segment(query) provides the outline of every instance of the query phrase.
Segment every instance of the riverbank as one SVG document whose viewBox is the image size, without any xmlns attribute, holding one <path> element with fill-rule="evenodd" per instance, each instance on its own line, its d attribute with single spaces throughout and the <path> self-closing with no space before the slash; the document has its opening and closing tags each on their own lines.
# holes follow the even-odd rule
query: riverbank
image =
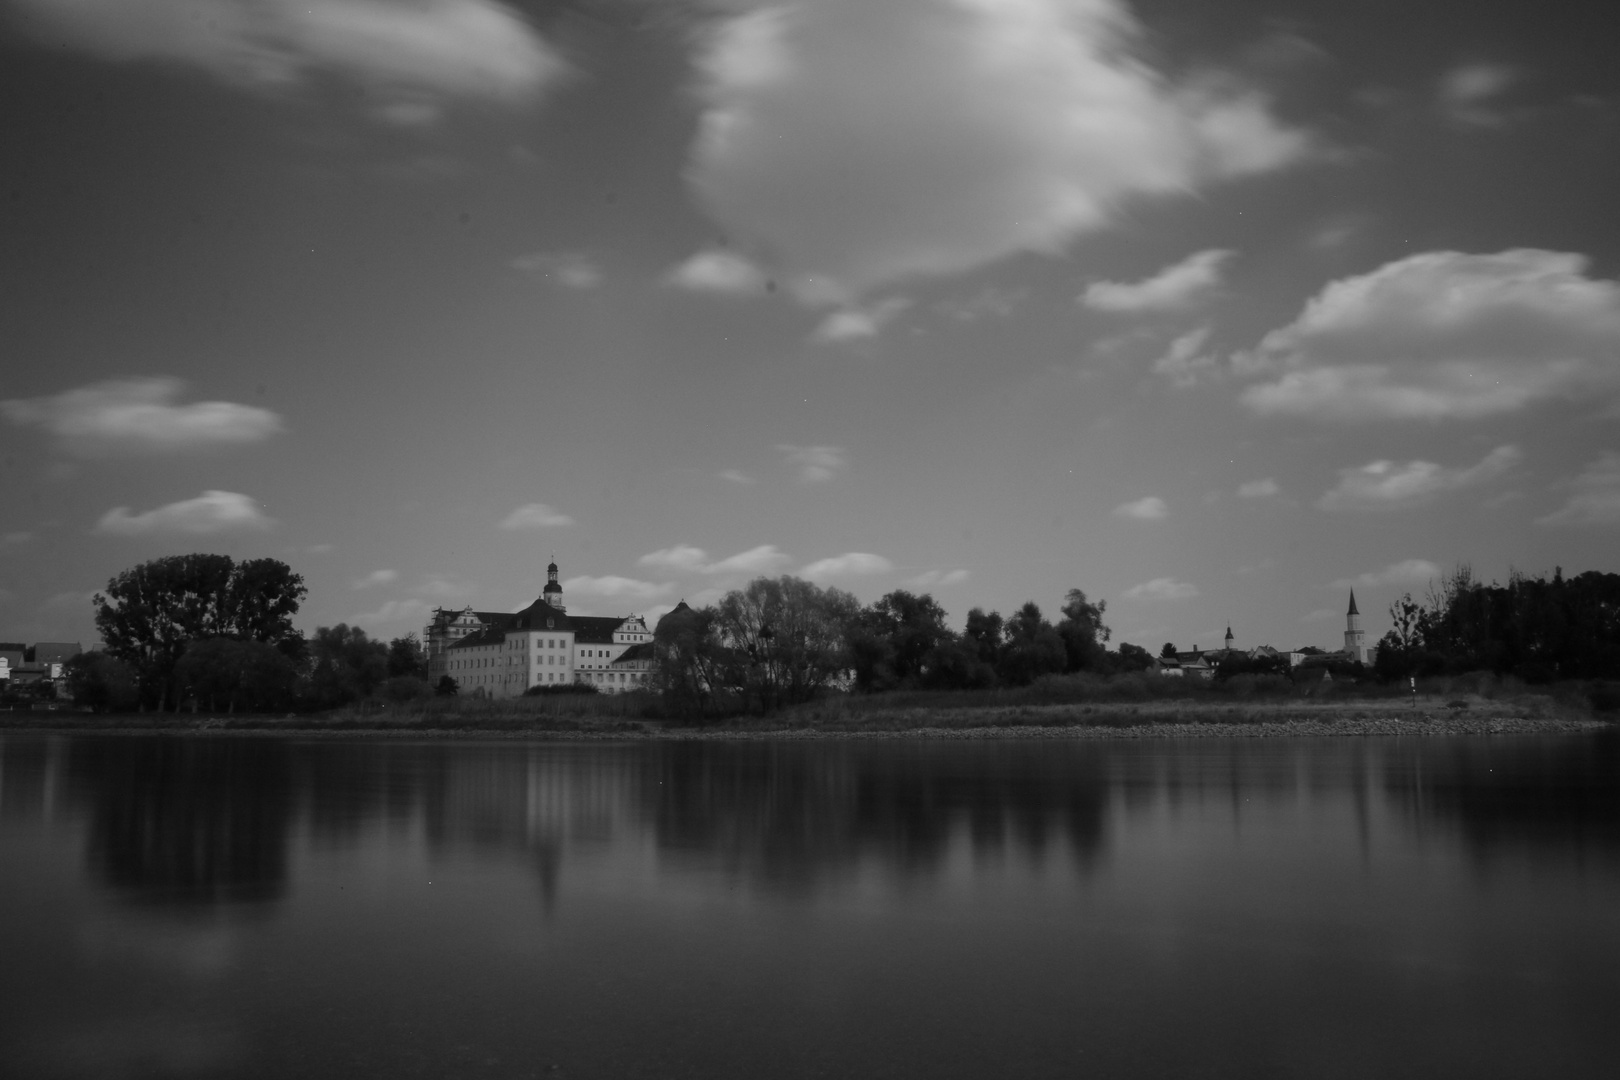
<svg viewBox="0 0 1620 1080">
<path fill-rule="evenodd" d="M 1068 704 L 957 708 L 865 708 L 856 713 L 832 704 L 807 706 L 766 717 L 743 717 L 699 726 L 625 717 L 549 712 L 524 715 L 506 709 L 475 708 L 406 714 L 386 711 L 274 717 L 177 714 L 113 716 L 76 713 L 31 713 L 0 716 L 0 731 L 250 734 L 282 734 L 303 737 L 506 738 L 565 740 L 867 739 L 874 738 L 971 739 L 1108 738 L 1452 736 L 1581 733 L 1612 727 L 1610 722 L 1576 714 L 1551 702 L 1497 701 L 1478 697 L 1413 705 L 1379 701 L 1222 703 L 1161 701 L 1133 704 Z"/>
</svg>

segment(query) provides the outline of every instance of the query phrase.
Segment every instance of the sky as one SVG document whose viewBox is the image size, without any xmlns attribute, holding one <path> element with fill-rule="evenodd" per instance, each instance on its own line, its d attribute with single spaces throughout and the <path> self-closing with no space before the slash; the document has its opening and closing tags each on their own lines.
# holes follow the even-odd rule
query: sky
<svg viewBox="0 0 1620 1080">
<path fill-rule="evenodd" d="M 286 560 L 308 583 L 302 628 L 348 622 L 388 638 L 421 628 L 435 605 L 516 611 L 536 598 L 554 557 L 573 613 L 656 616 L 680 600 L 707 603 L 758 575 L 792 573 L 871 601 L 896 587 L 932 594 L 958 627 L 972 606 L 1007 612 L 1032 599 L 1053 617 L 1070 588 L 1105 601 L 1115 643 L 1215 647 L 1229 624 L 1240 646 L 1338 646 L 1350 588 L 1376 641 L 1391 601 L 1467 564 L 1481 578 L 1620 567 L 1620 78 L 1603 3 L 1004 0 L 0 0 L 0 640 L 95 640 L 90 596 L 124 567 L 189 550 Z"/>
</svg>

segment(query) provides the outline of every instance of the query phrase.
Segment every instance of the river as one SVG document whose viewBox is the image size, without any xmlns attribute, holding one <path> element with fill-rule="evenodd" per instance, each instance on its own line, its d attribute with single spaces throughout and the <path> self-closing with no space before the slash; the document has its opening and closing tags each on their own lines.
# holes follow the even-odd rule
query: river
<svg viewBox="0 0 1620 1080">
<path fill-rule="evenodd" d="M 357 740 L 215 735 L 0 735 L 0 1075 L 24 1077 L 1468 1077 L 1612 1077 L 1620 1036 L 1620 737 L 1587 736 L 1069 741 L 566 742 Z"/>
</svg>

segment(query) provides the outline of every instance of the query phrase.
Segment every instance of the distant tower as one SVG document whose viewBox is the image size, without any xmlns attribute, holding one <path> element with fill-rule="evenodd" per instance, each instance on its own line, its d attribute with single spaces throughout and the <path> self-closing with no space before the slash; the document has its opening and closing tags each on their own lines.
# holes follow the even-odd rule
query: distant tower
<svg viewBox="0 0 1620 1080">
<path fill-rule="evenodd" d="M 1224 641 L 1224 649 L 1229 651 L 1234 649 L 1235 641 L 1233 633 L 1229 624 L 1226 630 Z"/>
<path fill-rule="evenodd" d="M 548 580 L 543 589 L 543 598 L 550 605 L 560 611 L 564 610 L 562 588 L 558 582 L 558 566 L 553 560 L 547 566 Z"/>
<path fill-rule="evenodd" d="M 1344 651 L 1352 661 L 1365 663 L 1368 659 L 1358 610 L 1352 588 L 1350 594 L 1346 630 L 1344 634 Z"/>
</svg>

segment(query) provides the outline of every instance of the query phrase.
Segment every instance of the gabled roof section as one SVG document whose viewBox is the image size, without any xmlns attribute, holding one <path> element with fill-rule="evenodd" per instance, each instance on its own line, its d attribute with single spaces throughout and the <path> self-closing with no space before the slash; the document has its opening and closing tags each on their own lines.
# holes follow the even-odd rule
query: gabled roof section
<svg viewBox="0 0 1620 1080">
<path fill-rule="evenodd" d="M 642 642 L 631 646 L 620 656 L 614 660 L 610 666 L 629 661 L 649 661 L 655 658 L 654 645 L 650 642 Z"/>
<path fill-rule="evenodd" d="M 486 627 L 481 630 L 470 634 L 449 644 L 446 650 L 464 649 L 505 643 L 505 627 Z"/>
<path fill-rule="evenodd" d="M 573 631 L 578 620 L 548 603 L 542 596 L 525 608 L 511 616 L 512 623 L 509 628 L 513 630 L 531 630 L 563 632 Z"/>
<path fill-rule="evenodd" d="M 614 631 L 626 620 L 621 617 L 603 617 L 575 616 L 571 618 L 577 642 L 588 644 L 612 644 Z"/>
</svg>

